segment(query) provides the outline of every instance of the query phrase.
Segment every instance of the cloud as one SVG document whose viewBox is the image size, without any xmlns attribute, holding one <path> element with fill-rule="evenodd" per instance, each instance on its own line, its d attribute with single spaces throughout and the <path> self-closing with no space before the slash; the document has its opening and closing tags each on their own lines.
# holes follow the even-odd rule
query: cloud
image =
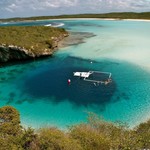
<svg viewBox="0 0 150 150">
<path fill-rule="evenodd" d="M 93 0 L 87 0 L 89 9 L 92 8 L 92 9 L 96 9 L 97 13 L 98 7 L 100 10 L 100 12 L 105 12 L 120 11 L 144 11 L 143 7 L 145 7 L 146 11 L 148 8 L 150 12 L 150 1 L 148 0 L 98 0 L 94 2 L 96 3 L 93 3 Z"/>
<path fill-rule="evenodd" d="M 13 10 L 17 8 L 20 9 L 18 10 L 24 9 L 26 8 L 31 9 L 33 8 L 39 10 L 37 9 L 53 8 L 65 7 L 75 6 L 77 2 L 77 0 L 56 0 L 58 1 L 52 0 L 5 0 L 7 1 L 2 0 L 0 3 L 3 8 L 4 6 L 4 9 L 8 9 L 8 8 Z M 14 6 L 16 7 L 13 7 Z"/>
<path fill-rule="evenodd" d="M 71 13 L 69 14 L 78 13 L 102 13 L 118 11 L 150 11 L 150 0 L 1 0 L 0 3 L 0 17 L 9 16 L 24 16 L 43 15 L 53 15 L 66 14 Z"/>
<path fill-rule="evenodd" d="M 16 4 L 13 3 L 11 4 L 7 7 L 5 9 L 10 12 L 15 12 L 13 11 L 17 9 L 17 8 Z"/>
<path fill-rule="evenodd" d="M 44 1 L 38 0 L 34 0 L 34 2 L 33 0 L 31 4 L 30 2 L 28 6 L 31 10 L 33 8 L 35 10 L 39 10 L 52 9 L 57 8 L 55 9 L 62 7 L 66 7 L 75 6 L 75 5 L 77 1 L 78 0 L 71 0 L 73 1 L 69 0 L 56 0 L 58 1 L 50 0 L 42 0 Z M 22 2 L 18 5 L 22 6 L 22 4 L 26 3 L 26 0 L 22 0 Z"/>
</svg>

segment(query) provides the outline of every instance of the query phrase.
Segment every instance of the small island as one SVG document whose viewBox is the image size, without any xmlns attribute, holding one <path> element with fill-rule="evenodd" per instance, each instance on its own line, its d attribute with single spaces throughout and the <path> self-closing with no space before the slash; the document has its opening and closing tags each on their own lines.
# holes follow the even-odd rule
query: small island
<svg viewBox="0 0 150 150">
<path fill-rule="evenodd" d="M 5 62 L 17 60 L 23 60 L 35 58 L 40 57 L 49 56 L 53 54 L 54 52 L 58 47 L 58 43 L 62 40 L 69 35 L 68 32 L 61 28 L 48 27 L 44 26 L 11 26 L 7 27 L 1 27 L 0 30 L 0 62 Z"/>
</svg>

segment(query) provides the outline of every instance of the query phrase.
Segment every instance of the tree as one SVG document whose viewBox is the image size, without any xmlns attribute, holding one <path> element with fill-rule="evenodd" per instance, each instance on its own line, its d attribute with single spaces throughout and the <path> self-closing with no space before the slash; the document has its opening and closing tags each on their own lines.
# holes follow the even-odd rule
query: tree
<svg viewBox="0 0 150 150">
<path fill-rule="evenodd" d="M 10 106 L 6 106 L 1 108 L 0 109 L 0 130 L 1 136 L 3 133 L 3 136 L 10 135 L 16 136 L 17 135 L 21 132 L 21 128 L 22 128 L 20 124 L 20 116 L 18 111 L 14 108 Z"/>
<path fill-rule="evenodd" d="M 137 138 L 138 136 L 138 140 L 137 143 L 139 143 L 141 147 L 139 148 L 144 149 L 149 149 L 150 147 L 150 120 L 146 121 L 148 122 L 142 123 L 138 126 L 137 126 L 135 130 L 136 136 Z"/>
<path fill-rule="evenodd" d="M 28 129 L 24 129 L 21 135 L 20 134 L 19 143 L 20 143 L 22 148 L 25 150 L 31 150 L 29 149 L 34 150 L 32 149 L 40 150 L 40 149 L 37 143 L 38 142 L 37 139 L 37 135 L 33 129 L 31 128 L 26 128 Z"/>
<path fill-rule="evenodd" d="M 56 128 L 45 128 L 40 130 L 38 135 L 39 137 L 38 141 L 39 141 L 40 150 L 83 150 L 82 148 L 77 141 L 77 140 L 74 139 L 69 136 L 70 135 Z"/>
<path fill-rule="evenodd" d="M 87 124 L 81 124 L 79 125 L 73 126 L 70 130 L 70 134 L 72 138 L 77 140 L 83 148 L 85 150 L 110 150 L 110 146 L 109 141 L 107 137 L 108 136 L 102 136 L 104 135 L 100 133 L 95 129 L 89 125 Z"/>
</svg>

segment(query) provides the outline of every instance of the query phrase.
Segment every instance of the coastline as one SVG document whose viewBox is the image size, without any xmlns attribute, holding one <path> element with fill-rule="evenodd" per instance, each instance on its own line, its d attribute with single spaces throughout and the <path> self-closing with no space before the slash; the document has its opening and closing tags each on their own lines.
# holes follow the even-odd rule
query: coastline
<svg viewBox="0 0 150 150">
<path fill-rule="evenodd" d="M 52 20 L 102 20 L 115 21 L 121 21 L 119 20 L 128 21 L 139 21 L 150 22 L 150 20 L 148 19 L 127 19 L 113 18 L 64 18 L 62 19 L 50 19 L 36 20 L 25 20 L 25 22 L 32 21 L 39 21 Z M 22 22 L 24 22 L 23 20 Z"/>
<path fill-rule="evenodd" d="M 130 21 L 141 21 L 139 22 L 143 21 L 146 22 L 150 22 L 150 20 L 146 19 L 123 19 L 121 20 Z"/>
<path fill-rule="evenodd" d="M 2 23 L 17 22 L 28 22 L 37 21 L 41 21 L 56 20 L 104 20 L 108 21 L 106 20 L 111 21 L 136 21 L 143 22 L 141 21 L 146 22 L 150 22 L 150 19 L 128 19 L 114 18 L 61 18 L 57 19 L 45 19 L 31 20 L 33 19 L 29 20 L 17 21 L 11 21 L 1 22 L 0 20 L 0 25 Z"/>
<path fill-rule="evenodd" d="M 50 56 L 58 49 L 58 45 L 60 41 L 62 41 L 65 37 L 69 36 L 68 32 L 63 29 L 59 28 L 51 28 L 42 26 L 36 27 L 38 26 L 23 27 L 13 26 L 15 27 L 10 26 L 8 27 L 1 27 L 0 30 L 1 34 L 0 41 L 0 62 L 3 63 L 11 61 L 22 60 L 26 60 L 44 57 Z M 15 41 L 14 39 L 8 37 L 14 37 L 15 35 Z M 24 38 L 24 34 L 26 34 L 26 38 Z M 15 30 L 16 32 L 14 33 L 13 31 Z M 6 38 L 2 38 L 5 37 L 6 35 Z M 17 31 L 17 35 L 16 33 Z"/>
</svg>

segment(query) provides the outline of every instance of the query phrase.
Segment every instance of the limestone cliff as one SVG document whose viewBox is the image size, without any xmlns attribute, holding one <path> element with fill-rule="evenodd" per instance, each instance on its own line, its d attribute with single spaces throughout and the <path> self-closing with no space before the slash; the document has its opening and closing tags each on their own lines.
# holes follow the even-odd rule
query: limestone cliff
<svg viewBox="0 0 150 150">
<path fill-rule="evenodd" d="M 21 27 L 23 28 L 17 27 L 6 27 L 2 29 L 0 29 L 1 30 L 2 30 L 0 37 L 0 62 L 6 62 L 16 60 L 23 60 L 36 58 L 40 57 L 49 56 L 53 54 L 54 52 L 58 47 L 58 43 L 64 39 L 68 34 L 65 30 L 59 29 L 48 28 L 42 27 Z M 9 32 L 7 31 L 10 30 Z"/>
</svg>

